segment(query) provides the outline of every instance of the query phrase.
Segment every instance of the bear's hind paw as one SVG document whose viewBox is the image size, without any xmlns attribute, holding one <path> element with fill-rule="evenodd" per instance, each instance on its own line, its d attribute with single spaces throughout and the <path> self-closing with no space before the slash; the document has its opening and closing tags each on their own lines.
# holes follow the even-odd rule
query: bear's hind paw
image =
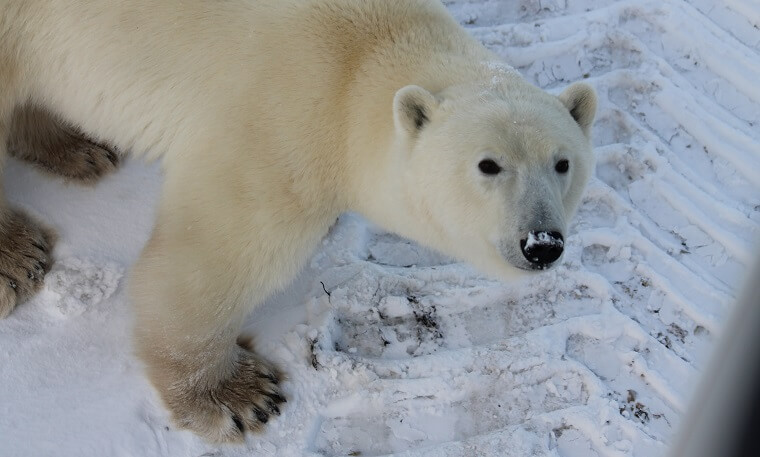
<svg viewBox="0 0 760 457">
<path fill-rule="evenodd" d="M 19 304 L 25 301 L 33 295 L 42 287 L 44 278 L 52 263 L 51 252 L 55 239 L 53 233 L 43 227 L 22 212 L 15 210 L 7 210 L 0 218 L 0 318 L 5 318 Z"/>
</svg>

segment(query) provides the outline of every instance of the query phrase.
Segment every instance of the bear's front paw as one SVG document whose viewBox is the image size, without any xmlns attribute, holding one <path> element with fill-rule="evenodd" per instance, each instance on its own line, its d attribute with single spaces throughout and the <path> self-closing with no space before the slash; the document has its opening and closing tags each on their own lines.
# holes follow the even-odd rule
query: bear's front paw
<svg viewBox="0 0 760 457">
<path fill-rule="evenodd" d="M 67 152 L 61 156 L 58 160 L 38 161 L 39 165 L 48 170 L 65 178 L 85 184 L 93 184 L 106 175 L 113 172 L 118 168 L 120 160 L 118 155 L 108 147 L 90 141 L 83 137 L 74 137 L 67 146 Z"/>
<path fill-rule="evenodd" d="M 280 415 L 279 403 L 287 402 L 278 385 L 282 375 L 268 362 L 262 359 L 247 347 L 241 346 L 230 376 L 213 387 L 205 389 L 190 387 L 184 382 L 180 383 L 181 387 L 173 386 L 167 393 L 167 405 L 172 412 L 174 421 L 179 427 L 191 430 L 209 441 L 217 443 L 234 442 L 242 442 L 246 431 L 258 431 L 269 421 L 270 417 Z"/>
<path fill-rule="evenodd" d="M 42 287 L 45 274 L 49 271 L 52 260 L 50 255 L 54 242 L 54 235 L 20 211 L 14 210 L 8 210 L 0 214 L 0 318 L 4 318 L 19 304 L 27 300 Z"/>
</svg>

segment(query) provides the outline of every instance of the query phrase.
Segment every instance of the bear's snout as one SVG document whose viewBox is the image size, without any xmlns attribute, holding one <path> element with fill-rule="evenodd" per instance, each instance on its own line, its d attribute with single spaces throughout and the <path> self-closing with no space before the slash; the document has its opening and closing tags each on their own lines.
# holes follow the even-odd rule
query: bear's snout
<svg viewBox="0 0 760 457">
<path fill-rule="evenodd" d="M 564 244 L 564 240 L 562 234 L 557 231 L 530 231 L 525 239 L 520 239 L 520 244 L 521 250 L 524 256 L 531 264 L 534 269 L 542 269 L 546 268 L 552 263 L 559 259 L 563 252 Z"/>
</svg>

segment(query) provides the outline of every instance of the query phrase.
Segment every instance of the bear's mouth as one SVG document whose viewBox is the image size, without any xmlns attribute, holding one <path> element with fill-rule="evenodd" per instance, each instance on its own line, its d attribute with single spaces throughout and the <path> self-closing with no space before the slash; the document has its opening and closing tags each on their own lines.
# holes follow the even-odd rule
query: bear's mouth
<svg viewBox="0 0 760 457">
<path fill-rule="evenodd" d="M 531 272 L 538 272 L 551 269 L 555 267 L 556 263 L 555 261 L 554 263 L 538 265 L 534 264 L 522 263 L 514 266 L 521 270 Z"/>
<path fill-rule="evenodd" d="M 548 264 L 533 263 L 529 262 L 519 253 L 507 248 L 502 248 L 501 250 L 502 258 L 512 267 L 518 270 L 532 274 L 537 273 L 555 268 L 561 261 L 562 257 L 553 262 L 547 263 Z"/>
</svg>

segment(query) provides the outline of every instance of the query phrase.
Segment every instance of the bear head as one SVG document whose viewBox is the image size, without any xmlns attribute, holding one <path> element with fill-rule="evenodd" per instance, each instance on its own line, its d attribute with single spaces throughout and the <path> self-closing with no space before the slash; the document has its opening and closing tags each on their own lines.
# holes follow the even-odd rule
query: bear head
<svg viewBox="0 0 760 457">
<path fill-rule="evenodd" d="M 519 272 L 545 269 L 557 264 L 562 255 L 569 221 L 575 213 L 594 166 L 590 132 L 596 110 L 596 95 L 591 87 L 582 83 L 573 84 L 556 97 L 522 81 L 508 84 L 494 85 L 458 85 L 433 93 L 417 85 L 406 86 L 396 92 L 393 104 L 396 155 L 402 162 L 399 180 L 404 201 L 409 208 L 406 220 L 391 224 L 402 234 L 445 253 L 467 261 L 489 273 L 504 278 L 515 277 Z"/>
</svg>

